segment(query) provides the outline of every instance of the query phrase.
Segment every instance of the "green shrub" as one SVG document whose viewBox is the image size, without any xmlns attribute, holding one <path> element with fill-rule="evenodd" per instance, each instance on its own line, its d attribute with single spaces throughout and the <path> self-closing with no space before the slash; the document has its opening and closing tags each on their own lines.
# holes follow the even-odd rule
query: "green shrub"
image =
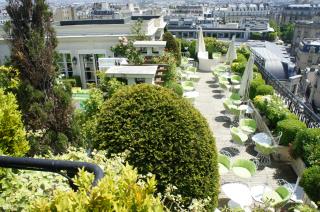
<svg viewBox="0 0 320 212">
<path fill-rule="evenodd" d="M 258 72 L 253 72 L 253 79 L 259 79 L 263 80 L 262 74 Z"/>
<path fill-rule="evenodd" d="M 245 62 L 233 62 L 231 66 L 231 71 L 236 73 L 242 76 L 245 70 L 246 64 Z"/>
<path fill-rule="evenodd" d="M 191 104 L 168 89 L 162 87 L 145 84 L 140 85 L 128 86 L 118 91 L 110 100 L 106 101 L 97 117 L 96 136 L 94 143 L 95 148 L 107 150 L 108 154 L 130 151 L 127 161 L 132 165 L 138 169 L 139 173 L 145 174 L 149 172 L 155 174 L 158 182 L 158 192 L 164 192 L 166 187 L 170 184 L 178 188 L 177 193 L 182 195 L 184 203 L 189 202 L 194 198 L 201 199 L 211 197 L 211 207 L 217 206 L 217 199 L 219 191 L 219 180 L 217 162 L 217 151 L 215 145 L 215 140 L 204 117 Z"/>
<path fill-rule="evenodd" d="M 255 93 L 256 97 L 258 95 L 272 95 L 274 94 L 274 90 L 272 86 L 268 85 L 259 85 L 256 89 L 256 95 Z"/>
<path fill-rule="evenodd" d="M 300 157 L 303 159 L 307 166 L 315 165 L 320 165 L 320 128 L 318 128 L 312 129 L 310 128 L 299 132 L 296 136 L 295 140 L 292 147 L 293 148 L 293 152 L 295 157 Z"/>
<path fill-rule="evenodd" d="M 254 105 L 257 109 L 259 109 L 260 112 L 265 113 L 267 109 L 268 101 L 269 98 L 270 100 L 270 96 L 265 96 L 259 95 L 255 97 L 253 101 Z"/>
<path fill-rule="evenodd" d="M 319 204 L 320 198 L 320 166 L 316 165 L 317 166 L 313 166 L 304 170 L 300 183 L 301 187 L 303 187 L 308 196 L 315 202 Z"/>
<path fill-rule="evenodd" d="M 257 79 L 252 80 L 250 86 L 249 95 L 250 99 L 254 99 L 254 98 L 256 95 L 256 90 L 258 86 L 266 84 L 264 83 L 266 82 L 262 79 L 257 78 Z"/>
<path fill-rule="evenodd" d="M 250 56 L 250 52 L 251 53 L 247 46 L 241 45 L 241 46 L 237 48 L 237 53 L 240 53 L 245 56 L 246 60 L 248 60 Z"/>
<path fill-rule="evenodd" d="M 15 156 L 22 156 L 29 151 L 29 145 L 26 139 L 26 132 L 23 125 L 22 118 L 21 114 L 18 108 L 17 102 L 14 95 L 11 93 L 5 94 L 3 89 L 0 89 L 0 146 L 0 150 L 3 154 Z"/>
<path fill-rule="evenodd" d="M 1 66 L 0 67 L 0 88 L 4 89 L 4 91 L 10 91 L 19 87 L 20 82 L 19 75 L 19 71 L 11 67 Z"/>
<path fill-rule="evenodd" d="M 154 176 L 139 176 L 136 170 L 128 164 L 124 165 L 123 162 L 125 155 L 114 156 L 110 159 L 106 158 L 104 151 L 93 151 L 90 158 L 84 149 L 74 150 L 76 149 L 69 149 L 67 154 L 56 156 L 50 154 L 45 157 L 52 159 L 78 161 L 88 162 L 97 164 L 101 166 L 105 172 L 105 176 L 96 187 L 91 188 L 92 176 L 85 172 L 81 171 L 75 179 L 75 183 L 81 188 L 75 193 L 69 186 L 67 179 L 56 173 L 21 170 L 16 172 L 6 169 L 7 173 L 6 177 L 0 181 L 0 210 L 3 211 L 98 211 L 112 211 L 111 207 L 115 210 L 116 207 L 120 211 L 127 211 L 134 208 L 138 211 L 161 211 L 162 207 L 159 198 L 154 197 L 155 185 L 155 181 Z"/>
<path fill-rule="evenodd" d="M 77 84 L 76 79 L 70 78 L 66 78 L 62 79 L 62 82 L 71 87 L 78 87 Z"/>
<path fill-rule="evenodd" d="M 234 62 L 242 63 L 246 64 L 247 60 L 246 56 L 241 53 L 237 52 L 237 59 L 234 60 Z"/>
<path fill-rule="evenodd" d="M 173 81 L 169 81 L 169 82 L 165 84 L 165 87 L 171 89 L 177 94 L 180 96 L 184 95 L 183 94 L 183 89 L 182 85 Z"/>
<path fill-rule="evenodd" d="M 279 121 L 277 124 L 276 131 L 278 132 L 282 132 L 282 136 L 280 140 L 280 144 L 283 145 L 288 145 L 289 143 L 293 143 L 293 142 L 295 138 L 296 134 L 302 130 L 306 130 L 306 124 L 298 120 L 290 119 L 284 119 L 286 120 Z"/>
</svg>

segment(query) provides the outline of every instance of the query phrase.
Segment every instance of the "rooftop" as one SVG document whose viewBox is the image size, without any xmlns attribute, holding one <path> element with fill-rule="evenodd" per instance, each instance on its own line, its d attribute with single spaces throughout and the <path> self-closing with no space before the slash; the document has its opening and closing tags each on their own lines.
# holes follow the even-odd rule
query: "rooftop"
<svg viewBox="0 0 320 212">
<path fill-rule="evenodd" d="M 106 71 L 107 74 L 112 75 L 117 75 L 121 74 L 126 75 L 155 75 L 157 71 L 158 66 L 114 66 L 112 67 Z"/>
<path fill-rule="evenodd" d="M 165 47 L 166 45 L 166 41 L 136 41 L 132 44 L 136 47 Z"/>
</svg>

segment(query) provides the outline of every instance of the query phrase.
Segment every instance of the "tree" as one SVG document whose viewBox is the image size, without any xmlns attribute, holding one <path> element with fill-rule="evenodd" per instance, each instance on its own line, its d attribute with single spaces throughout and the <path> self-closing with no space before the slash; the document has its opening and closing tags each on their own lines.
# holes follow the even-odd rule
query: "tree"
<svg viewBox="0 0 320 212">
<path fill-rule="evenodd" d="M 289 43 L 291 43 L 293 38 L 294 30 L 294 24 L 292 23 L 288 23 L 281 27 L 281 38 L 282 38 L 284 42 Z"/>
<path fill-rule="evenodd" d="M 45 0 L 9 0 L 6 9 L 11 19 L 6 29 L 8 36 L 8 41 L 11 45 L 11 59 L 13 66 L 19 70 L 21 84 L 17 92 L 17 97 L 19 105 L 23 113 L 23 119 L 28 130 L 33 131 L 42 130 L 44 133 L 40 140 L 34 140 L 31 142 L 32 146 L 32 153 L 38 153 L 50 149 L 55 152 L 60 152 L 64 150 L 68 142 L 67 136 L 71 139 L 71 133 L 70 123 L 72 119 L 71 94 L 71 90 L 66 86 L 57 83 L 57 78 L 58 72 L 54 60 L 56 52 L 57 41 L 55 31 L 51 25 L 52 15 Z"/>
<path fill-rule="evenodd" d="M 163 34 L 163 41 L 166 41 L 166 49 L 174 54 L 176 59 L 177 65 L 180 65 L 181 61 L 181 52 L 180 45 L 170 32 L 167 32 Z"/>
<path fill-rule="evenodd" d="M 143 26 L 143 21 L 142 19 L 138 19 L 134 24 L 131 29 L 131 33 L 133 34 L 133 40 L 141 41 L 145 40 L 149 40 L 149 39 L 146 35 L 143 29 L 142 30 Z"/>
</svg>

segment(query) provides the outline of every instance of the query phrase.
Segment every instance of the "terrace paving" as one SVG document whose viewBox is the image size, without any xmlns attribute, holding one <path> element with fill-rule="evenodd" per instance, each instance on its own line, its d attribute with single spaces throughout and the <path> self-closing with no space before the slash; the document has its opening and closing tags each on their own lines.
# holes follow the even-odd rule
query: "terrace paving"
<svg viewBox="0 0 320 212">
<path fill-rule="evenodd" d="M 223 104 L 225 97 L 225 92 L 221 89 L 211 73 L 205 72 L 198 72 L 200 79 L 196 86 L 196 90 L 201 94 L 195 99 L 195 106 L 207 120 L 212 131 L 216 139 L 216 143 L 218 151 L 224 148 L 231 146 L 231 135 L 229 131 L 230 124 L 223 113 L 224 109 Z M 251 178 L 243 181 L 237 177 L 231 171 L 221 177 L 221 184 L 228 182 L 238 182 L 240 181 L 246 183 L 250 187 L 257 185 L 267 184 L 269 186 L 273 188 L 277 188 L 277 179 L 284 179 L 291 183 L 295 183 L 297 177 L 288 163 L 272 161 L 272 165 L 258 170 L 256 174 Z M 232 161 L 240 158 L 247 159 L 255 158 L 256 154 L 251 146 L 246 149 L 242 148 L 238 154 L 232 157 Z M 224 194 L 221 192 L 219 197 L 220 199 L 225 198 Z"/>
</svg>

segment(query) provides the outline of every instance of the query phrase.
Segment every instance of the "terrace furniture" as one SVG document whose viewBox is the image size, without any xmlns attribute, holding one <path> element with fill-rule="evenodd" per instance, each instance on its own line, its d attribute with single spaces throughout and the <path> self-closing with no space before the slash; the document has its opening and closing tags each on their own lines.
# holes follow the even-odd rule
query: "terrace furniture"
<svg viewBox="0 0 320 212">
<path fill-rule="evenodd" d="M 219 153 L 218 158 L 219 174 L 221 175 L 225 174 L 230 170 L 231 166 L 231 161 L 229 157 L 225 155 L 221 154 L 220 155 Z"/>
<path fill-rule="evenodd" d="M 235 182 L 233 183 L 228 183 L 221 186 L 221 189 L 229 199 L 233 201 L 229 203 L 232 208 L 234 205 L 243 209 L 245 209 L 249 207 L 252 203 L 253 202 L 252 199 L 250 190 L 248 186 L 242 183 Z"/>
<path fill-rule="evenodd" d="M 263 203 L 263 198 L 264 194 L 272 191 L 272 188 L 268 187 L 270 186 L 264 185 L 256 185 L 258 186 L 253 186 L 251 189 L 251 195 L 254 200 L 258 202 Z"/>
<path fill-rule="evenodd" d="M 279 145 L 280 140 L 282 136 L 282 132 L 277 133 L 279 134 L 273 135 L 274 144 L 275 143 L 277 145 Z"/>
<path fill-rule="evenodd" d="M 270 192 L 265 193 L 262 199 L 263 199 L 264 202 L 268 202 L 273 207 L 278 208 L 282 207 L 290 200 L 291 194 L 290 190 L 284 186 L 279 186 L 278 188 Z"/>
<path fill-rule="evenodd" d="M 265 133 L 258 133 L 253 136 L 252 135 L 252 140 L 255 144 L 255 149 L 258 153 L 256 157 L 257 157 L 261 165 L 267 166 L 271 164 L 271 159 L 270 155 L 274 152 L 275 152 L 275 147 L 272 142 L 272 138 Z"/>
<path fill-rule="evenodd" d="M 197 71 L 197 68 L 195 67 L 189 67 L 188 66 L 187 71 L 194 73 L 198 72 Z"/>
<path fill-rule="evenodd" d="M 231 126 L 230 131 L 232 138 L 233 143 L 238 146 L 244 146 L 247 140 L 248 140 L 248 136 L 244 133 L 243 132 L 239 127 L 235 127 Z"/>
<path fill-rule="evenodd" d="M 198 75 L 194 74 L 189 74 L 191 75 L 188 75 L 189 80 L 193 81 L 194 82 L 199 82 L 200 78 Z"/>
<path fill-rule="evenodd" d="M 238 93 L 240 89 L 240 85 L 231 85 L 231 89 L 230 87 L 231 92 Z"/>
<path fill-rule="evenodd" d="M 199 92 L 195 91 L 188 91 L 183 93 L 183 97 L 190 101 L 192 103 L 194 103 L 195 99 L 195 98 L 199 96 Z"/>
<path fill-rule="evenodd" d="M 232 170 L 235 175 L 241 178 L 248 179 L 252 177 L 256 172 L 257 168 L 256 164 L 252 161 L 243 159 L 239 159 L 234 162 L 233 162 L 232 166 Z"/>
<path fill-rule="evenodd" d="M 238 113 L 237 110 L 237 106 L 232 103 L 232 100 L 228 99 L 226 99 L 223 103 L 223 105 L 225 109 L 225 115 L 229 118 L 231 122 L 234 122 L 237 114 Z M 234 117 L 234 118 L 232 117 L 233 115 Z"/>
<path fill-rule="evenodd" d="M 219 52 L 213 52 L 212 55 L 212 59 L 215 59 L 220 61 L 222 54 Z"/>
<path fill-rule="evenodd" d="M 241 102 L 241 98 L 239 94 L 237 93 L 232 93 L 229 98 L 231 101 L 232 99 L 233 104 L 238 105 L 239 105 L 243 102 Z"/>
<path fill-rule="evenodd" d="M 257 125 L 255 120 L 254 119 L 250 119 L 244 118 L 246 119 L 241 119 L 239 123 L 240 128 L 245 134 L 249 135 L 255 132 L 257 128 Z"/>
<path fill-rule="evenodd" d="M 195 82 L 189 81 L 185 81 L 181 83 L 184 91 L 194 91 L 195 90 L 194 83 Z"/>
<path fill-rule="evenodd" d="M 231 76 L 231 81 L 233 85 L 239 85 L 241 82 L 241 77 L 238 75 L 235 75 Z"/>
</svg>

